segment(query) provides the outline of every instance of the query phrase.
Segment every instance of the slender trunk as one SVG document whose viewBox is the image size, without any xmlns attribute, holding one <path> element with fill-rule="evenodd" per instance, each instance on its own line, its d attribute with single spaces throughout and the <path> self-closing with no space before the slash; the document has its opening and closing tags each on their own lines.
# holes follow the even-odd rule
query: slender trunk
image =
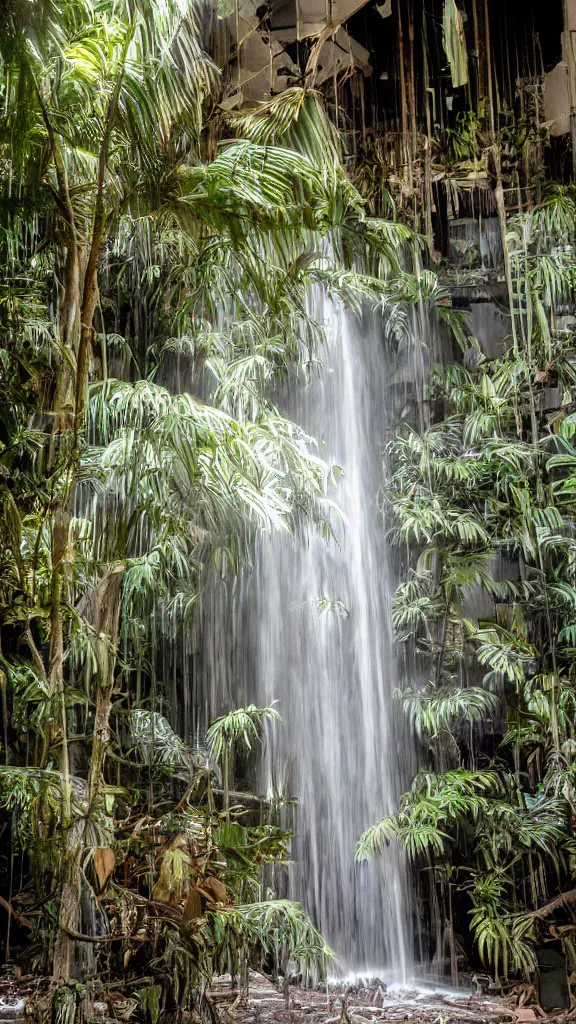
<svg viewBox="0 0 576 1024">
<path fill-rule="evenodd" d="M 487 88 L 489 108 L 490 128 L 493 135 L 494 135 L 496 125 L 493 98 L 492 65 L 490 29 L 489 19 L 488 0 L 484 0 L 484 28 L 485 42 L 486 68 Z"/>
<path fill-rule="evenodd" d="M 495 140 L 493 149 L 496 178 L 495 198 L 497 210 L 503 255 L 506 282 L 511 318 L 511 324 L 515 355 L 518 355 L 518 337 L 514 299 L 514 293 L 509 250 L 507 239 L 507 225 L 501 164 L 500 140 Z"/>
<path fill-rule="evenodd" d="M 408 152 L 409 148 L 408 139 L 408 109 L 405 60 L 405 51 L 402 18 L 402 4 L 397 0 L 396 11 L 397 9 L 398 32 L 399 66 L 401 101 L 401 151 L 404 168 L 404 176 L 411 185 L 412 179 L 412 170 Z"/>
<path fill-rule="evenodd" d="M 100 792 L 106 751 L 110 737 L 110 718 L 116 659 L 115 655 L 119 626 L 123 576 L 122 567 L 115 567 L 104 576 L 97 589 L 94 619 L 94 629 L 98 637 L 97 657 L 98 671 L 94 732 L 88 782 L 88 810 L 85 818 L 78 818 L 72 822 L 69 813 L 64 856 L 64 868 L 60 902 L 59 924 L 54 953 L 53 972 L 55 979 L 67 982 L 71 977 L 73 948 L 75 944 L 74 933 L 78 931 L 78 922 L 81 894 L 81 863 L 84 846 L 85 826 Z"/>
<path fill-rule="evenodd" d="M 64 632 L 63 611 L 69 559 L 69 544 L 72 492 L 71 476 L 72 469 L 70 463 L 66 472 L 68 477 L 63 494 L 55 511 L 52 544 L 52 567 L 49 666 L 49 679 L 51 688 L 58 698 L 62 740 L 60 754 L 60 770 L 62 782 L 62 826 L 64 835 L 58 927 L 53 954 L 53 976 L 58 981 L 67 982 L 71 977 L 73 948 L 68 931 L 76 922 L 80 893 L 80 868 L 77 835 L 82 828 L 81 822 L 72 823 L 72 800 L 68 745 L 68 730 L 64 668 Z M 68 410 L 63 411 L 56 405 L 55 427 L 60 431 L 71 423 Z M 62 394 L 68 394 L 68 368 L 61 366 L 59 380 L 64 381 Z M 42 758 L 43 765 L 49 757 L 51 736 L 47 731 Z M 58 452 L 62 434 L 58 433 L 52 449 L 51 458 Z M 61 399 L 57 387 L 57 402 Z"/>
<path fill-rule="evenodd" d="M 56 509 L 52 545 L 52 577 L 50 635 L 49 678 L 52 690 L 57 695 L 60 710 L 62 738 L 60 761 L 60 769 L 62 777 L 63 811 L 63 824 L 65 828 L 70 824 L 71 810 L 70 778 L 67 735 L 67 717 L 63 669 L 64 653 L 64 637 L 62 608 L 66 571 L 66 560 L 68 544 L 70 517 L 69 507 L 65 504 Z"/>
<path fill-rule="evenodd" d="M 59 700 L 62 732 L 61 765 L 63 798 L 62 817 L 66 836 L 60 897 L 59 923 L 54 952 L 53 969 L 54 977 L 62 981 L 69 981 L 72 964 L 72 941 L 70 933 L 76 929 L 80 899 L 80 865 L 84 827 L 82 820 L 72 823 L 72 816 L 64 670 L 64 642 L 63 601 L 67 562 L 73 561 L 69 549 L 69 531 L 75 482 L 74 475 L 79 437 L 83 428 L 88 382 L 89 356 L 93 333 L 93 323 L 98 297 L 98 266 L 105 225 L 104 186 L 112 133 L 124 74 L 124 61 L 132 33 L 127 32 L 123 56 L 108 105 L 99 155 L 92 228 L 83 280 L 78 232 L 60 145 L 39 88 L 37 93 L 49 138 L 58 187 L 53 193 L 59 210 L 67 225 L 68 237 L 64 284 L 60 307 L 60 333 L 63 349 L 54 398 L 53 436 L 48 465 L 53 466 L 61 451 L 62 439 L 70 433 L 71 443 L 66 455 L 66 484 L 55 511 L 52 551 L 52 576 L 49 672 L 50 682 Z M 110 681 L 111 668 L 97 692 L 95 733 L 89 775 L 89 807 L 96 796 L 104 762 L 108 734 L 112 687 Z M 117 593 L 116 631 L 120 588 L 118 582 Z"/>
<path fill-rule="evenodd" d="M 118 566 L 111 569 L 104 577 L 97 588 L 95 626 L 98 639 L 97 657 L 99 674 L 97 683 L 96 704 L 92 752 L 89 770 L 89 807 L 91 812 L 100 791 L 107 748 L 110 741 L 110 720 L 116 661 L 116 648 L 118 640 L 123 579 L 123 566 Z"/>
<path fill-rule="evenodd" d="M 229 767 L 230 753 L 227 746 L 224 753 L 223 772 L 223 790 L 225 819 L 228 823 L 230 820 L 230 797 L 229 774 Z"/>
<path fill-rule="evenodd" d="M 456 942 L 455 938 L 453 914 L 452 887 L 448 879 L 448 897 L 449 919 L 448 923 L 449 931 L 449 940 L 451 971 L 451 983 L 454 988 L 458 988 L 459 978 Z"/>
<path fill-rule="evenodd" d="M 439 977 L 443 976 L 444 968 L 444 953 L 442 935 L 442 918 L 433 863 L 429 852 L 427 856 L 428 862 L 428 875 L 430 890 L 430 905 L 432 921 L 435 933 L 436 952 L 438 972 Z"/>
<path fill-rule="evenodd" d="M 478 0 L 472 0 L 473 29 L 474 33 L 474 47 L 476 55 L 476 109 L 478 110 L 479 105 L 485 94 L 484 73 L 484 56 L 482 52 L 482 47 L 480 33 L 480 28 L 478 10 Z"/>
<path fill-rule="evenodd" d="M 104 189 L 106 170 L 108 165 L 111 137 L 116 115 L 125 68 L 125 57 L 132 33 L 128 31 L 124 47 L 124 52 L 109 101 L 106 113 L 104 129 L 99 154 L 94 210 L 91 237 L 85 273 L 80 320 L 80 341 L 77 360 L 75 406 L 75 439 L 82 428 L 87 393 L 89 358 L 93 336 L 93 322 L 98 299 L 98 266 L 106 222 L 104 198 Z"/>
<path fill-rule="evenodd" d="M 68 843 L 70 857 L 67 858 L 60 895 L 59 921 L 54 948 L 52 973 L 55 980 L 64 983 L 69 981 L 72 973 L 72 963 L 74 943 L 70 933 L 76 929 L 80 896 L 80 864 L 79 853 L 81 846 L 74 837 Z M 82 828 L 82 823 L 78 821 L 74 827 L 75 832 Z"/>
<path fill-rule="evenodd" d="M 409 46 L 408 50 L 409 60 L 408 76 L 409 94 L 410 130 L 410 154 L 411 164 L 416 158 L 418 146 L 416 99 L 415 65 L 414 52 L 414 18 L 413 5 L 411 1 L 408 10 L 408 32 Z"/>
<path fill-rule="evenodd" d="M 445 604 L 442 619 L 440 636 L 435 669 L 435 681 L 437 689 L 441 686 L 442 678 L 442 673 L 444 665 L 444 656 L 448 632 L 449 618 L 451 598 L 445 592 Z"/>
<path fill-rule="evenodd" d="M 424 152 L 425 182 L 425 231 L 428 243 L 430 254 L 434 252 L 434 237 L 432 219 L 433 196 L 432 189 L 432 119 L 430 107 L 430 96 L 434 94 L 430 86 L 425 16 L 423 12 L 423 29 L 422 36 L 423 58 L 425 100 L 426 125 L 426 136 Z"/>
</svg>

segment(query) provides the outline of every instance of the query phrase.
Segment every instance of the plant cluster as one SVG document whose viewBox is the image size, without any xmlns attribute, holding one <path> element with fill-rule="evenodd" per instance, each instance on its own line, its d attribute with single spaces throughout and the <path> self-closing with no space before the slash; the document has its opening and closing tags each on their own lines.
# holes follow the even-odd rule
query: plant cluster
<svg viewBox="0 0 576 1024">
<path fill-rule="evenodd" d="M 451 957 L 453 978 L 458 976 L 458 936 L 471 934 L 480 957 L 498 976 L 535 971 L 537 944 L 560 939 L 570 965 L 574 964 L 574 928 L 567 899 L 574 885 L 575 648 L 576 578 L 574 360 L 574 229 L 576 209 L 572 188 L 551 188 L 540 205 L 509 219 L 504 250 L 510 302 L 510 335 L 501 355 L 491 358 L 471 347 L 458 362 L 432 368 L 427 385 L 428 417 L 420 427 L 402 423 L 392 446 L 393 473 L 386 497 L 391 533 L 404 566 L 392 613 L 408 682 L 399 695 L 429 765 L 416 776 L 397 812 L 369 828 L 359 841 L 357 855 L 362 860 L 399 838 L 419 872 L 421 893 L 436 924 L 433 946 L 438 964 Z"/>
<path fill-rule="evenodd" d="M 297 89 L 263 110 L 228 118 L 219 106 L 222 73 L 210 56 L 207 10 L 194 3 L 118 0 L 13 1 L 0 42 L 0 261 L 5 272 L 0 290 L 0 676 L 3 722 L 0 803 L 12 845 L 6 876 L 7 947 L 27 966 L 61 982 L 57 1018 L 71 1020 L 82 993 L 74 982 L 96 977 L 106 996 L 121 979 L 132 992 L 130 1013 L 156 1020 L 160 1010 L 189 1009 L 211 1017 L 207 988 L 216 970 L 246 977 L 249 965 L 285 971 L 289 961 L 323 971 L 330 951 L 299 906 L 275 898 L 263 882 L 263 865 L 286 861 L 289 838 L 264 801 L 233 789 L 239 764 L 276 709 L 242 708 L 212 723 L 199 751 L 179 737 L 161 666 L 163 645 L 174 644 L 187 626 L 209 566 L 226 578 L 248 563 L 259 531 L 291 530 L 304 515 L 322 522 L 328 470 L 311 440 L 273 405 L 273 383 L 290 373 L 304 373 L 323 342 L 323 326 L 309 313 L 308 291 L 319 285 L 357 306 L 378 286 L 352 269 L 352 260 L 369 258 L 373 272 L 397 267 L 403 227 L 364 218 L 362 201 L 343 173 L 336 142 L 317 95 Z"/>
</svg>

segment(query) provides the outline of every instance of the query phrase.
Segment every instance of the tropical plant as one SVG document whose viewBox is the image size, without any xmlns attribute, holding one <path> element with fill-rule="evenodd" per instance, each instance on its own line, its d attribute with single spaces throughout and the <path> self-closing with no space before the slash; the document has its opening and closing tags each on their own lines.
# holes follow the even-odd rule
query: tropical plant
<svg viewBox="0 0 576 1024">
<path fill-rule="evenodd" d="M 10 825 L 22 871 L 21 890 L 10 894 L 10 914 L 24 928 L 27 963 L 71 983 L 76 949 L 91 950 L 122 978 L 147 954 L 153 978 L 143 977 L 140 1003 L 153 1017 L 169 997 L 202 1008 L 213 971 L 292 959 L 323 970 L 330 951 L 299 906 L 275 899 L 263 883 L 263 864 L 286 859 L 289 833 L 265 820 L 249 820 L 255 797 L 229 805 L 233 756 L 278 715 L 274 709 L 238 709 L 198 732 L 199 750 L 183 737 L 162 661 L 181 644 L 206 578 L 213 571 L 227 580 L 250 562 L 258 533 L 294 529 L 302 517 L 321 518 L 328 471 L 309 437 L 275 408 L 273 385 L 318 359 L 325 331 L 310 313 L 309 289 L 321 286 L 356 308 L 381 285 L 351 266 L 358 257 L 389 268 L 400 266 L 397 242 L 409 237 L 404 228 L 364 221 L 363 202 L 342 169 L 333 132 L 317 98 L 300 89 L 290 116 L 274 104 L 255 125 L 237 118 L 235 138 L 223 138 L 219 70 L 207 51 L 204 10 L 194 3 L 70 0 L 22 5 L 13 0 L 1 42 L 0 195 L 3 212 L 0 257 L 6 276 L 0 292 L 0 682 L 4 712 L 4 769 L 0 776 L 0 803 Z M 65 1014 L 76 998 L 73 984 L 62 998 Z M 217 769 L 222 771 L 224 796 L 214 786 Z M 318 158 L 331 151 L 329 175 Z"/>
<path fill-rule="evenodd" d="M 268 722 L 278 721 L 281 717 L 275 707 L 258 708 L 252 705 L 245 708 L 237 709 L 216 719 L 210 726 L 205 737 L 211 754 L 217 763 L 221 763 L 223 773 L 224 809 L 227 821 L 230 815 L 230 765 L 233 760 L 235 750 L 240 743 L 249 750 L 253 742 L 259 740 L 262 727 Z"/>
<path fill-rule="evenodd" d="M 457 974 L 454 914 L 462 927 L 470 928 L 480 957 L 504 978 L 511 972 L 529 975 L 536 969 L 535 944 L 543 938 L 538 909 L 571 885 L 573 839 L 571 835 L 572 789 L 565 781 L 573 760 L 574 495 L 572 490 L 573 376 L 568 368 L 574 341 L 558 324 L 558 308 L 573 300 L 573 200 L 570 190 L 554 189 L 531 211 L 509 219 L 507 233 L 510 289 L 510 345 L 502 355 L 490 359 L 469 347 L 465 360 L 430 370 L 427 395 L 442 415 L 417 427 L 403 423 L 391 447 L 393 474 L 384 500 L 392 537 L 403 553 L 405 575 L 396 593 L 393 614 L 398 643 L 404 647 L 410 674 L 399 696 L 432 769 L 419 772 L 396 812 L 366 830 L 358 845 L 359 860 L 380 852 L 384 844 L 401 840 L 420 874 L 428 905 L 436 921 L 436 954 L 442 960 L 444 920 L 449 922 L 453 977 Z M 548 404 L 552 386 L 559 390 L 555 405 Z"/>
</svg>

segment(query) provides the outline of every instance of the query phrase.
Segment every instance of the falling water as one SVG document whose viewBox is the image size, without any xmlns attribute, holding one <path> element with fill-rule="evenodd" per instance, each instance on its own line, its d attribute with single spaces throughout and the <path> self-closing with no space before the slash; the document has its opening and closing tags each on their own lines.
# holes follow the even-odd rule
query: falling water
<svg viewBox="0 0 576 1024">
<path fill-rule="evenodd" d="M 334 496 L 342 514 L 332 518 L 333 536 L 326 536 L 314 526 L 305 526 L 296 538 L 277 534 L 262 541 L 249 614 L 259 703 L 278 700 L 283 722 L 268 747 L 266 767 L 270 787 L 298 797 L 297 833 L 292 852 L 290 895 L 301 900 L 347 969 L 379 971 L 405 981 L 410 970 L 409 903 L 403 859 L 392 847 L 373 863 L 357 865 L 354 859 L 355 842 L 366 827 L 396 808 L 408 761 L 406 743 L 393 702 L 396 670 L 392 643 L 390 606 L 393 587 L 378 496 L 382 486 L 382 450 L 386 423 L 387 373 L 379 329 L 372 320 L 362 326 L 325 299 L 316 313 L 328 329 L 322 367 L 308 386 L 294 389 L 287 412 L 320 443 L 320 455 L 343 469 Z"/>
</svg>

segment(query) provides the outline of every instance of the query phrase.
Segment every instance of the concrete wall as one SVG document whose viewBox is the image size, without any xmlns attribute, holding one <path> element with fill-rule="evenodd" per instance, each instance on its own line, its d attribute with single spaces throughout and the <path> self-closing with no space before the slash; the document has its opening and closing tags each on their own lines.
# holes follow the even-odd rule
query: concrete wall
<svg viewBox="0 0 576 1024">
<path fill-rule="evenodd" d="M 576 0 L 564 0 L 564 30 L 562 36 L 562 50 L 563 58 L 545 78 L 544 100 L 545 104 L 545 120 L 550 123 L 551 135 L 563 135 L 570 131 L 571 114 L 576 113 Z"/>
</svg>

